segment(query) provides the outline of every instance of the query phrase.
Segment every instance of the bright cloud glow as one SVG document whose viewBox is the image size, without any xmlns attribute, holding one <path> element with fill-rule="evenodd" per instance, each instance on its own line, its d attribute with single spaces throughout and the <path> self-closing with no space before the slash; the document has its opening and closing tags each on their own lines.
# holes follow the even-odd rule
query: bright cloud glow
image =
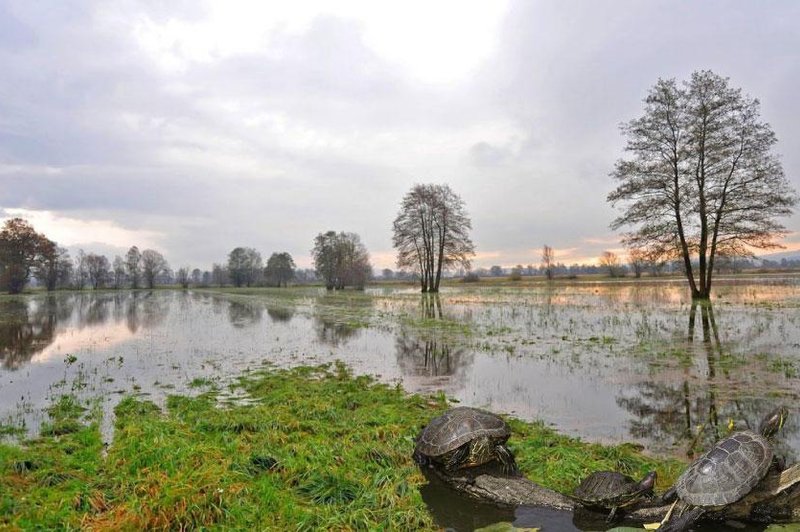
<svg viewBox="0 0 800 532">
<path fill-rule="evenodd" d="M 185 20 L 174 18 L 159 22 L 143 16 L 135 25 L 135 36 L 142 49 L 167 71 L 182 72 L 195 63 L 209 63 L 235 55 L 261 53 L 269 55 L 275 51 L 271 46 L 275 35 L 290 35 L 307 31 L 314 19 L 325 16 L 353 20 L 361 27 L 365 44 L 379 56 L 402 69 L 413 79 L 425 83 L 442 84 L 456 82 L 470 73 L 492 54 L 497 40 L 497 28 L 508 5 L 503 1 L 486 2 L 447 0 L 435 2 L 416 0 L 389 3 L 364 0 L 279 2 L 238 1 L 212 2 L 199 11 L 205 15 L 197 19 Z"/>
<path fill-rule="evenodd" d="M 130 247 L 134 242 L 141 248 L 157 248 L 160 234 L 152 231 L 126 229 L 113 222 L 106 220 L 91 220 L 66 217 L 50 211 L 40 211 L 18 208 L 7 208 L 3 210 L 7 216 L 0 218 L 0 224 L 9 218 L 18 217 L 27 220 L 36 230 L 62 246 L 74 246 L 93 243 L 101 243 L 122 248 Z"/>
</svg>

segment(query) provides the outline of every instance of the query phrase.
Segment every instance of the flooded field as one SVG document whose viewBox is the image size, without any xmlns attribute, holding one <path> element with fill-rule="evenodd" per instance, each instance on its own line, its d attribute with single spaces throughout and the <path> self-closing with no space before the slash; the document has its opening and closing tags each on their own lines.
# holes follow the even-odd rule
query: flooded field
<svg viewBox="0 0 800 532">
<path fill-rule="evenodd" d="M 49 398 L 67 392 L 101 399 L 108 412 L 123 393 L 137 393 L 161 402 L 170 393 L 185 393 L 211 385 L 221 386 L 244 370 L 268 362 L 279 366 L 344 361 L 356 372 L 373 374 L 413 392 L 442 392 L 462 402 L 527 419 L 543 419 L 565 433 L 600 442 L 636 441 L 653 453 L 686 455 L 690 450 L 717 438 L 729 425 L 752 426 L 776 401 L 796 405 L 800 375 L 800 288 L 798 278 L 786 277 L 725 284 L 719 287 L 712 306 L 692 304 L 682 283 L 612 283 L 549 287 L 447 288 L 440 296 L 424 296 L 409 289 L 390 288 L 332 294 L 315 289 L 261 290 L 243 293 L 188 291 L 69 293 L 0 299 L 0 419 L 4 425 L 35 429 Z M 786 452 L 800 448 L 798 422 L 787 425 Z"/>
<path fill-rule="evenodd" d="M 795 415 L 786 426 L 778 451 L 794 461 L 800 445 L 797 399 L 800 381 L 800 278 L 788 276 L 721 283 L 711 305 L 693 305 L 681 282 L 635 283 L 631 282 L 515 287 L 449 287 L 438 296 L 420 294 L 409 288 L 376 288 L 361 292 L 330 293 L 314 288 L 236 291 L 196 290 L 41 294 L 0 299 L 0 433 L 13 434 L 16 428 L 34 435 L 52 398 L 69 393 L 100 404 L 105 412 L 103 433 L 111 439 L 112 410 L 124 394 L 137 394 L 162 403 L 170 393 L 194 393 L 216 385 L 227 400 L 244 401 L 248 398 L 224 393 L 226 386 L 244 370 L 268 364 L 283 366 L 344 361 L 357 373 L 371 374 L 413 392 L 442 392 L 462 403 L 529 419 L 542 419 L 562 432 L 605 443 L 638 442 L 651 454 L 687 456 L 718 438 L 732 427 L 751 427 L 778 402 L 788 405 Z M 447 489 L 431 483 L 422 494 L 439 524 L 465 530 L 498 521 L 568 523 L 572 515 L 521 509 L 516 514 L 462 500 L 456 504 Z M 470 510 L 451 515 L 459 503 Z"/>
</svg>

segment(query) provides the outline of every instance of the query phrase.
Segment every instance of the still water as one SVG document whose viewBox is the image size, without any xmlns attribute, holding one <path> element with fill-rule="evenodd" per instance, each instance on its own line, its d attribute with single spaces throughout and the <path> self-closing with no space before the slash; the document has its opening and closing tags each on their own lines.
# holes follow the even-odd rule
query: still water
<svg viewBox="0 0 800 532">
<path fill-rule="evenodd" d="M 345 361 L 355 372 L 375 375 L 383 381 L 400 383 L 410 392 L 444 392 L 462 403 L 530 419 L 542 419 L 564 433 L 606 443 L 636 441 L 653 454 L 686 456 L 691 449 L 712 442 L 730 426 L 751 427 L 779 401 L 789 406 L 795 415 L 785 429 L 781 451 L 792 461 L 800 447 L 797 398 L 800 381 L 800 279 L 794 276 L 719 283 L 712 306 L 693 306 L 680 282 L 578 284 L 552 287 L 449 288 L 438 297 L 421 295 L 410 289 L 387 288 L 331 294 L 315 289 L 272 290 L 253 295 L 192 291 L 69 293 L 0 299 L 0 423 L 23 426 L 35 434 L 50 398 L 69 392 L 88 399 L 100 397 L 106 410 L 104 433 L 111 437 L 111 411 L 124 393 L 135 393 L 159 402 L 173 393 L 195 393 L 209 383 L 224 387 L 244 370 L 268 363 L 280 366 Z"/>
</svg>

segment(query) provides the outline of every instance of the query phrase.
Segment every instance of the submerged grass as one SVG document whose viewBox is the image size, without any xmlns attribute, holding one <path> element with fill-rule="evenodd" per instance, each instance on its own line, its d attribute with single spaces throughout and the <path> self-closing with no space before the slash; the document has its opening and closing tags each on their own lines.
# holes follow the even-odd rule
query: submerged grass
<svg viewBox="0 0 800 532">
<path fill-rule="evenodd" d="M 218 527 L 249 529 L 435 529 L 417 488 L 425 481 L 410 457 L 417 432 L 433 417 L 448 407 L 446 398 L 408 395 L 400 389 L 351 375 L 342 365 L 275 370 L 267 369 L 244 376 L 238 385 L 253 399 L 247 404 L 220 407 L 214 389 L 195 397 L 171 396 L 163 413 L 154 403 L 129 396 L 116 407 L 115 438 L 104 457 L 96 410 L 87 411 L 71 395 L 60 398 L 49 411 L 50 419 L 41 437 L 19 446 L 0 444 L 0 528 L 175 529 Z M 590 470 L 615 469 L 637 475 L 656 468 L 662 487 L 672 481 L 681 467 L 678 462 L 657 462 L 642 455 L 634 446 L 603 447 L 560 435 L 541 424 L 511 420 L 514 433 L 510 442 L 524 473 L 547 486 L 567 492 Z"/>
</svg>

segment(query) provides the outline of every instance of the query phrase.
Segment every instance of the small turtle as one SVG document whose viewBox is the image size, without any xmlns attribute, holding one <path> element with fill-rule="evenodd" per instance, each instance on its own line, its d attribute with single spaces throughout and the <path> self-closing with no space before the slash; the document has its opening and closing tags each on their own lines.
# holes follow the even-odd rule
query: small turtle
<svg viewBox="0 0 800 532">
<path fill-rule="evenodd" d="M 432 462 L 443 465 L 448 474 L 460 468 L 476 466 L 495 460 L 501 462 L 504 473 L 516 474 L 518 469 L 513 455 L 505 444 L 512 432 L 506 422 L 492 413 L 469 407 L 457 407 L 445 411 L 442 415 L 435 418 L 424 428 L 417 441 L 413 457 L 418 464 L 426 465 Z"/>
<path fill-rule="evenodd" d="M 709 451 L 694 461 L 678 479 L 674 487 L 663 496 L 664 501 L 668 501 L 677 496 L 685 505 L 680 516 L 673 520 L 667 521 L 661 529 L 668 532 L 685 530 L 701 517 L 707 511 L 718 510 L 743 498 L 764 478 L 773 463 L 773 449 L 769 440 L 781 429 L 789 412 L 785 407 L 779 407 L 767 415 L 760 425 L 761 435 L 748 430 L 737 432 L 721 440 Z"/>
<path fill-rule="evenodd" d="M 629 476 L 613 471 L 599 471 L 591 474 L 583 480 L 573 493 L 573 497 L 586 507 L 591 509 L 610 510 L 607 521 L 612 521 L 618 509 L 634 504 L 644 498 L 653 497 L 653 490 L 656 480 L 656 472 L 649 472 L 639 483 Z"/>
</svg>

